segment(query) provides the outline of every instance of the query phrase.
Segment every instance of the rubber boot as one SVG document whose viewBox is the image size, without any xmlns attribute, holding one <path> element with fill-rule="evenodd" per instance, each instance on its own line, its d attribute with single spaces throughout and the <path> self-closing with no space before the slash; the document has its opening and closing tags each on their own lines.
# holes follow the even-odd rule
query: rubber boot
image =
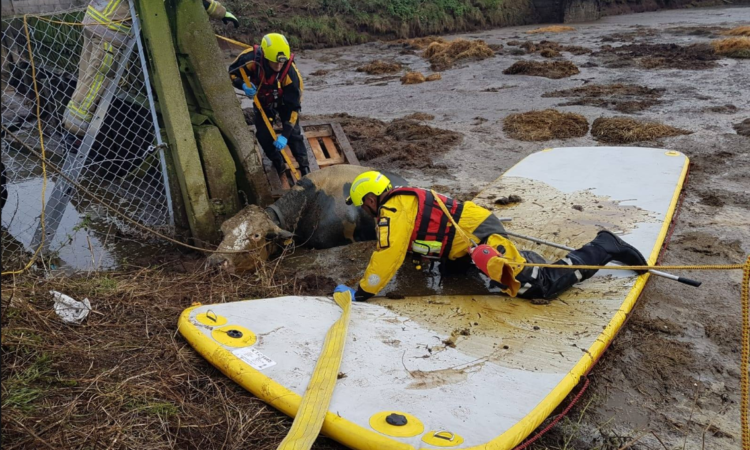
<svg viewBox="0 0 750 450">
<path fill-rule="evenodd" d="M 310 173 L 310 170 L 309 166 L 300 166 L 299 170 L 301 176 L 304 176 Z"/>
<path fill-rule="evenodd" d="M 601 248 L 609 254 L 612 260 L 618 261 L 629 266 L 644 266 L 649 264 L 641 253 L 634 247 L 607 230 L 603 230 L 598 233 L 596 238 L 587 245 L 593 245 Z M 637 273 L 645 273 L 646 271 L 641 270 Z"/>
</svg>

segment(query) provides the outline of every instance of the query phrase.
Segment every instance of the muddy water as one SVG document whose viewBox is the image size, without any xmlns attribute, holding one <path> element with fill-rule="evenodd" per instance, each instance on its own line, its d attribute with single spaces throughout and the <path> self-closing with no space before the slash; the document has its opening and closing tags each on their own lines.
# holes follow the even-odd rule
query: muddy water
<svg viewBox="0 0 750 450">
<path fill-rule="evenodd" d="M 442 73 L 442 81 L 401 86 L 398 75 L 369 76 L 354 69 L 376 58 L 398 62 L 412 70 L 430 74 L 429 63 L 417 53 L 405 54 L 403 46 L 385 43 L 303 52 L 297 62 L 306 79 L 305 113 L 310 115 L 341 113 L 387 120 L 423 112 L 436 116 L 426 124 L 462 133 L 462 144 L 433 159 L 450 167 L 442 173 L 406 169 L 404 175 L 414 184 L 426 187 L 436 185 L 456 196 L 478 192 L 524 156 L 550 146 L 597 146 L 590 134 L 580 138 L 531 143 L 510 139 L 502 132 L 502 119 L 511 113 L 550 108 L 583 114 L 588 120 L 625 114 L 595 106 L 557 106 L 571 99 L 541 96 L 549 92 L 592 84 L 628 84 L 664 90 L 659 102 L 628 117 L 657 121 L 694 132 L 687 135 L 634 144 L 675 149 L 688 155 L 693 163 L 678 223 L 662 264 L 717 264 L 742 261 L 750 251 L 750 152 L 750 139 L 736 135 L 732 125 L 750 116 L 750 61 L 722 58 L 707 70 L 645 69 L 629 61 L 615 69 L 609 57 L 563 53 L 560 59 L 574 61 L 581 74 L 557 80 L 501 73 L 518 60 L 548 61 L 537 54 L 511 55 L 508 40 L 547 40 L 599 50 L 605 45 L 676 43 L 682 45 L 707 43 L 717 36 L 706 29 L 731 28 L 750 23 L 750 8 L 692 9 L 611 17 L 595 22 L 575 25 L 575 33 L 526 35 L 530 27 L 516 27 L 460 35 L 505 45 L 504 52 L 484 61 L 461 63 Z M 627 324 L 592 374 L 592 386 L 574 413 L 578 425 L 557 425 L 537 449 L 545 448 L 618 449 L 637 437 L 639 448 L 687 448 L 739 449 L 739 373 L 740 329 L 739 293 L 741 274 L 737 272 L 685 272 L 705 282 L 699 290 L 660 279 L 650 280 Z M 459 305 L 442 305 L 449 320 L 436 322 L 419 314 L 420 304 L 380 300 L 433 326 L 462 346 L 462 331 L 489 333 L 467 317 L 481 311 L 508 308 L 507 299 L 496 296 L 497 303 L 467 300 Z M 441 286 L 438 277 L 415 271 L 407 264 L 390 290 L 405 295 L 444 293 L 480 294 L 486 289 L 478 275 L 447 278 Z M 358 247 L 315 254 L 315 262 L 331 268 L 329 275 L 337 282 L 356 282 L 372 249 L 361 243 Z M 476 354 L 498 351 L 491 336 Z M 318 70 L 330 70 L 326 76 L 306 75 Z M 296 254 L 301 262 L 309 256 Z M 600 206 L 589 202 L 583 208 Z"/>
</svg>

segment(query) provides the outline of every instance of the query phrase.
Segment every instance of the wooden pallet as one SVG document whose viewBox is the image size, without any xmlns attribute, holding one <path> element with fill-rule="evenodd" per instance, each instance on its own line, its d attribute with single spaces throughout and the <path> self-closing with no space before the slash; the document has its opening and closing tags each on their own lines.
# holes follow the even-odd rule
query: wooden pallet
<svg viewBox="0 0 750 450">
<path fill-rule="evenodd" d="M 359 162 L 340 124 L 336 122 L 326 121 L 301 121 L 301 126 L 311 171 L 316 171 L 329 166 L 340 164 L 348 164 L 359 165 Z M 283 177 L 278 176 L 270 161 L 262 153 L 259 145 L 258 150 L 264 165 L 265 173 L 271 187 L 272 196 L 277 199 L 292 187 L 292 176 L 288 168 Z M 288 146 L 283 149 L 295 168 L 299 170 L 299 165 L 293 156 Z"/>
</svg>

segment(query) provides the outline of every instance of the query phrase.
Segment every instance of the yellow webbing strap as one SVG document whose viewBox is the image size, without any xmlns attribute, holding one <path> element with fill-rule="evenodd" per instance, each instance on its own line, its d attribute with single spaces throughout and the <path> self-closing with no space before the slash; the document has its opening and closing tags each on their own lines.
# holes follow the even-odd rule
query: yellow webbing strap
<svg viewBox="0 0 750 450">
<path fill-rule="evenodd" d="M 254 104 L 256 108 L 260 113 L 273 139 L 276 140 L 277 136 L 269 120 L 258 99 L 257 94 L 260 89 L 259 85 L 256 92 L 256 94 L 253 99 Z M 289 157 L 283 150 L 280 151 L 293 176 L 294 180 L 300 180 L 300 175 L 293 165 Z M 244 82 L 248 86 L 252 86 L 252 84 L 248 77 L 243 67 L 239 70 Z"/>
<path fill-rule="evenodd" d="M 350 292 L 334 294 L 333 298 L 342 309 L 342 313 L 338 320 L 331 326 L 326 335 L 321 353 L 300 404 L 290 431 L 278 447 L 278 450 L 309 450 L 316 439 L 324 422 L 338 377 L 340 365 L 346 340 L 352 298 Z"/>
</svg>

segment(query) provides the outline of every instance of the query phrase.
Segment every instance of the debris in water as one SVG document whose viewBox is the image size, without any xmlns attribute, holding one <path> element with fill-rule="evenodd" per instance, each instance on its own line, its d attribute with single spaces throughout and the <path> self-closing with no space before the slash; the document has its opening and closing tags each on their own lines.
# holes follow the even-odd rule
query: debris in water
<svg viewBox="0 0 750 450">
<path fill-rule="evenodd" d="M 659 138 L 690 134 L 693 132 L 654 122 L 641 121 L 625 117 L 609 117 L 607 118 L 598 118 L 593 122 L 591 132 L 593 137 L 598 141 L 609 144 L 622 144 L 643 141 L 647 141 Z"/>
<path fill-rule="evenodd" d="M 434 42 L 443 43 L 447 42 L 444 38 L 436 36 L 428 36 L 424 37 L 403 40 L 397 41 L 400 43 L 408 47 L 413 49 L 422 50 L 426 48 Z"/>
<path fill-rule="evenodd" d="M 750 58 L 750 37 L 746 37 L 732 37 L 724 39 L 712 41 L 711 45 L 716 53 L 723 56 L 740 59 L 746 59 Z"/>
<path fill-rule="evenodd" d="M 559 57 L 561 54 L 558 50 L 552 49 L 545 49 L 540 52 L 540 56 L 547 58 Z"/>
<path fill-rule="evenodd" d="M 536 61 L 523 61 L 518 61 L 508 68 L 503 71 L 504 74 L 514 75 L 518 74 L 523 75 L 546 77 L 552 79 L 558 79 L 572 76 L 581 73 L 576 65 L 569 61 L 540 62 Z"/>
<path fill-rule="evenodd" d="M 339 372 L 337 376 L 337 379 L 342 379 L 347 377 L 348 376 L 347 374 L 343 372 Z"/>
<path fill-rule="evenodd" d="M 404 295 L 393 292 L 389 292 L 384 296 L 387 298 L 393 300 L 401 300 L 406 298 Z"/>
<path fill-rule="evenodd" d="M 408 72 L 403 76 L 401 78 L 401 83 L 406 85 L 407 84 L 417 84 L 425 82 L 426 80 L 424 76 L 421 72 Z"/>
<path fill-rule="evenodd" d="M 403 119 L 412 120 L 425 121 L 429 121 L 434 120 L 435 116 L 433 115 L 421 112 L 416 112 L 409 115 L 403 117 Z"/>
<path fill-rule="evenodd" d="M 597 84 L 587 84 L 579 87 L 545 93 L 541 97 L 548 98 L 565 97 L 574 99 L 559 105 L 560 106 L 583 105 L 611 109 L 621 112 L 630 113 L 644 110 L 659 103 L 665 89 L 654 89 L 643 86 L 617 83 L 605 85 Z"/>
<path fill-rule="evenodd" d="M 426 81 L 428 82 L 441 80 L 442 78 L 441 73 L 437 72 L 435 73 L 433 73 L 426 77 Z"/>
<path fill-rule="evenodd" d="M 647 69 L 668 69 L 701 70 L 710 69 L 716 67 L 719 57 L 711 46 L 703 43 L 686 46 L 682 46 L 675 44 L 640 44 L 631 44 L 615 47 L 609 45 L 601 47 L 601 50 L 592 55 L 604 59 L 606 67 L 610 68 L 639 67 Z"/>
<path fill-rule="evenodd" d="M 329 70 L 321 69 L 310 73 L 311 76 L 322 76 L 326 75 L 331 71 Z"/>
<path fill-rule="evenodd" d="M 364 72 L 371 75 L 377 75 L 381 74 L 394 73 L 400 71 L 402 68 L 401 64 L 379 60 L 375 60 L 363 66 L 357 67 L 356 72 Z"/>
<path fill-rule="evenodd" d="M 584 209 L 582 205 L 573 205 L 572 208 L 578 211 L 581 211 L 581 213 Z"/>
<path fill-rule="evenodd" d="M 495 56 L 495 51 L 491 48 L 482 40 L 475 40 L 458 39 L 448 42 L 434 42 L 429 45 L 424 52 L 423 56 L 430 61 L 432 71 L 441 71 L 452 67 L 456 61 L 467 59 L 481 60 Z"/>
<path fill-rule="evenodd" d="M 743 136 L 750 137 L 750 118 L 746 119 L 741 122 L 734 124 L 733 127 L 737 133 L 739 135 Z"/>
<path fill-rule="evenodd" d="M 750 25 L 746 25 L 748 26 L 742 26 L 731 29 L 722 33 L 722 34 L 726 35 L 735 36 L 743 36 L 750 37 Z"/>
<path fill-rule="evenodd" d="M 569 26 L 554 25 L 552 26 L 543 27 L 527 31 L 526 32 L 527 34 L 548 33 L 546 32 L 554 33 L 574 31 L 577 30 L 573 27 Z"/>
<path fill-rule="evenodd" d="M 526 141 L 543 141 L 553 139 L 561 139 L 585 136 L 588 132 L 589 126 L 588 122 L 584 116 L 576 113 L 564 113 L 553 109 L 541 110 L 509 115 L 505 118 L 503 130 L 510 138 Z"/>
</svg>

